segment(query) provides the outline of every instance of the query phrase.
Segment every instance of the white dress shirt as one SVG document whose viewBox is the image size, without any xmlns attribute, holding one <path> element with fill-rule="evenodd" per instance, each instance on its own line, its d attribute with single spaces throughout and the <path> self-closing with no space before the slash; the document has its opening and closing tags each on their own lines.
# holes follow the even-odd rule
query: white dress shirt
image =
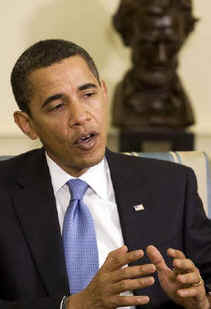
<svg viewBox="0 0 211 309">
<path fill-rule="evenodd" d="M 79 178 L 87 183 L 89 186 L 84 196 L 84 202 L 91 212 L 95 226 L 98 250 L 99 258 L 99 268 L 104 263 L 107 256 L 111 251 L 120 247 L 124 244 L 120 224 L 118 212 L 108 164 L 105 158 L 100 163 L 88 169 L 88 171 L 81 175 Z M 47 162 L 49 169 L 56 202 L 59 221 L 61 232 L 65 213 L 70 201 L 71 196 L 67 185 L 67 181 L 73 178 L 55 163 L 46 153 Z M 129 292 L 126 292 L 120 295 L 133 295 Z"/>
</svg>

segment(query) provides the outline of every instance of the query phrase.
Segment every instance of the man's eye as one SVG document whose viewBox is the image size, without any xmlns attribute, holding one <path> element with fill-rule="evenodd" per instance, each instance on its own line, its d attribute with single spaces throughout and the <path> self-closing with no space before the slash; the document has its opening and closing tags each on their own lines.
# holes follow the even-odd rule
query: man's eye
<svg viewBox="0 0 211 309">
<path fill-rule="evenodd" d="M 64 103 L 61 103 L 57 104 L 51 107 L 50 110 L 50 111 L 54 111 L 58 110 L 63 109 L 64 105 Z"/>
<path fill-rule="evenodd" d="M 87 92 L 89 93 L 85 93 L 84 96 L 86 98 L 88 98 L 96 94 L 96 92 Z"/>
</svg>

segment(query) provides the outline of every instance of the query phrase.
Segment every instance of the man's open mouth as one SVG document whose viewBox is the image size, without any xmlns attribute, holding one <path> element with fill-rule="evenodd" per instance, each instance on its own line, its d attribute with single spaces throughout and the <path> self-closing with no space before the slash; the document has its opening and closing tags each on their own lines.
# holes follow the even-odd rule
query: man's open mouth
<svg viewBox="0 0 211 309">
<path fill-rule="evenodd" d="M 94 148 L 95 142 L 96 144 L 96 139 L 98 135 L 96 132 L 94 132 L 87 134 L 83 134 L 76 140 L 74 144 L 83 150 L 90 150 L 93 146 Z"/>
<path fill-rule="evenodd" d="M 94 133 L 89 133 L 91 134 L 83 135 L 78 139 L 77 138 L 76 144 L 87 143 L 95 136 L 97 135 Z"/>
</svg>

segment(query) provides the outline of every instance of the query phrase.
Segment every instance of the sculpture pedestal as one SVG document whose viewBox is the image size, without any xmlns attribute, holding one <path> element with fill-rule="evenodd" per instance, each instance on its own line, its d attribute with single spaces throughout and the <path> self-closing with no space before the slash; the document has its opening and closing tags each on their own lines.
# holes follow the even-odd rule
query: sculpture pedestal
<svg viewBox="0 0 211 309">
<path fill-rule="evenodd" d="M 119 148 L 120 152 L 128 152 L 135 151 L 152 152 L 159 151 L 157 152 L 168 151 L 190 151 L 194 150 L 194 134 L 191 132 L 183 130 L 170 129 L 164 128 L 165 129 L 159 128 L 147 128 L 149 129 L 134 130 L 130 130 L 120 129 L 119 134 Z"/>
</svg>

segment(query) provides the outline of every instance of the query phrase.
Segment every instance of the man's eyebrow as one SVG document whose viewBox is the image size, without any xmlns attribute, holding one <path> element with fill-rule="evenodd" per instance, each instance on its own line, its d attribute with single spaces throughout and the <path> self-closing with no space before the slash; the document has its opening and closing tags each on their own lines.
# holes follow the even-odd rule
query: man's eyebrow
<svg viewBox="0 0 211 309">
<path fill-rule="evenodd" d="M 47 105 L 53 101 L 58 99 L 62 99 L 60 98 L 64 97 L 64 95 L 59 93 L 60 94 L 56 94 L 49 97 L 45 100 L 41 107 L 42 109 Z M 92 88 L 97 88 L 97 85 L 93 83 L 88 83 L 84 84 L 78 87 L 78 90 L 81 91 L 86 90 Z"/>
<path fill-rule="evenodd" d="M 78 89 L 79 90 L 81 91 L 92 88 L 97 88 L 97 85 L 92 83 L 86 83 L 86 84 L 79 86 Z"/>
<path fill-rule="evenodd" d="M 54 101 L 63 97 L 65 95 L 61 94 L 57 94 L 53 95 L 47 98 L 44 102 L 41 107 L 42 109 L 47 105 L 53 101 Z"/>
</svg>

